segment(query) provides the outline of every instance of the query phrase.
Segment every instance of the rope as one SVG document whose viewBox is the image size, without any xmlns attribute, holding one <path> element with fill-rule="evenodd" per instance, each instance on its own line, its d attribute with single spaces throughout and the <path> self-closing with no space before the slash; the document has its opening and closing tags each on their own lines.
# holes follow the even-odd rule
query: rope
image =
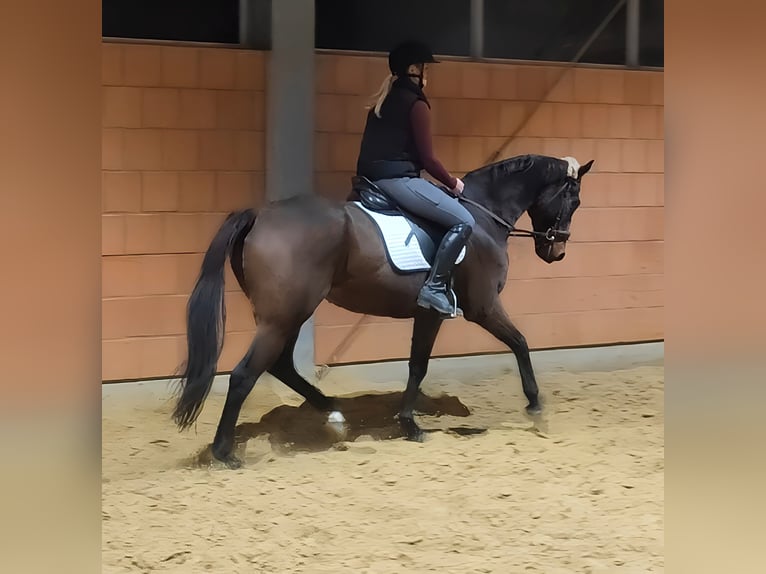
<svg viewBox="0 0 766 574">
<path fill-rule="evenodd" d="M 321 380 L 326 375 L 330 368 L 329 364 L 335 363 L 340 353 L 344 352 L 349 346 L 352 337 L 361 326 L 370 316 L 365 314 L 360 317 L 348 333 L 335 348 L 330 355 L 327 363 L 322 364 L 317 373 L 317 380 Z"/>
<path fill-rule="evenodd" d="M 622 7 L 626 4 L 627 0 L 619 0 L 616 4 L 605 18 L 581 47 L 576 54 L 565 66 L 555 81 L 545 93 L 542 98 L 536 101 L 536 104 L 532 110 L 506 139 L 496 151 L 491 154 L 485 164 L 494 163 L 505 149 L 516 137 L 521 130 L 527 125 L 529 121 L 536 113 L 541 105 L 547 100 L 550 95 L 557 87 L 567 73 L 573 69 L 594 42 L 616 15 Z"/>
</svg>

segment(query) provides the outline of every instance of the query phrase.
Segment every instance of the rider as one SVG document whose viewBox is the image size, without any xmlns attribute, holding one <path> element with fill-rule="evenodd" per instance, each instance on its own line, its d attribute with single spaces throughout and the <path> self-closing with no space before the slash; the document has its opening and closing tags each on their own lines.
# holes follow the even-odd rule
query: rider
<svg viewBox="0 0 766 574">
<path fill-rule="evenodd" d="M 455 197 L 463 192 L 464 183 L 459 179 L 451 175 L 434 155 L 430 123 L 430 104 L 423 91 L 425 84 L 426 64 L 436 62 L 429 47 L 419 42 L 405 42 L 394 48 L 388 55 L 390 73 L 384 81 L 368 114 L 357 164 L 357 174 L 374 182 L 405 210 L 441 225 L 448 229 L 438 249 L 429 275 L 416 300 L 419 306 L 433 309 L 446 316 L 452 316 L 453 305 L 448 295 L 448 282 L 456 260 L 472 233 L 474 218 L 457 200 L 421 176 L 421 170 L 425 169 L 432 177 L 444 185 Z"/>
</svg>

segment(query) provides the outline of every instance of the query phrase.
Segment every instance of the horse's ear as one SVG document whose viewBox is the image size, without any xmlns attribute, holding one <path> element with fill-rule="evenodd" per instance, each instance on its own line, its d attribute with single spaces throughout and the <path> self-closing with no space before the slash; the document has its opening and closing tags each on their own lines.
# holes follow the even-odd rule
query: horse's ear
<svg viewBox="0 0 766 574">
<path fill-rule="evenodd" d="M 590 160 L 590 161 L 580 167 L 578 171 L 578 180 L 582 178 L 583 176 L 589 172 L 594 162 L 594 160 Z"/>
</svg>

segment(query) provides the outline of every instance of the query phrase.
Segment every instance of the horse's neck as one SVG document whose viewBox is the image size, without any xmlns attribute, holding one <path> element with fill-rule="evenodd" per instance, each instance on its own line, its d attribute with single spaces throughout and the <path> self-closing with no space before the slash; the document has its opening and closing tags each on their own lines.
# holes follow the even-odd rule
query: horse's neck
<svg viewBox="0 0 766 574">
<path fill-rule="evenodd" d="M 532 204 L 534 200 L 534 191 L 525 189 L 515 196 L 510 196 L 499 191 L 503 189 L 507 184 L 497 181 L 485 183 L 467 181 L 464 192 L 466 198 L 472 200 L 509 224 L 514 225 L 522 215 Z"/>
</svg>

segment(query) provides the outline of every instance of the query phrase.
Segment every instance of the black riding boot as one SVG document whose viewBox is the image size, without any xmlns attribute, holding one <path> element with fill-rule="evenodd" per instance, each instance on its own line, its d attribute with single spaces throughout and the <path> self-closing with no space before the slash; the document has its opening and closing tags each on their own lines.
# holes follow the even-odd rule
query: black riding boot
<svg viewBox="0 0 766 574">
<path fill-rule="evenodd" d="M 455 305 L 450 299 L 448 292 L 451 274 L 456 260 L 471 234 L 473 229 L 469 226 L 461 223 L 452 227 L 443 238 L 435 256 L 435 259 L 428 278 L 421 290 L 416 303 L 421 307 L 433 309 L 443 315 L 452 316 Z"/>
</svg>

